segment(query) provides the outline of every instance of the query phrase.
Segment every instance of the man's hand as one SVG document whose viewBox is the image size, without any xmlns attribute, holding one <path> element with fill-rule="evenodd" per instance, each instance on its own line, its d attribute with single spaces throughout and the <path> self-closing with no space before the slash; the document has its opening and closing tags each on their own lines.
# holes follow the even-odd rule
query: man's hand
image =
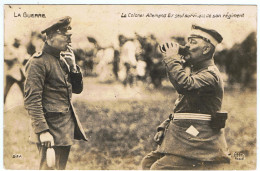
<svg viewBox="0 0 260 171">
<path fill-rule="evenodd" d="M 158 131 L 154 137 L 154 141 L 157 143 L 158 143 L 162 140 L 164 132 L 164 130 L 159 130 L 161 131 Z"/>
<path fill-rule="evenodd" d="M 76 65 L 75 56 L 73 51 L 71 47 L 69 45 L 68 47 L 68 51 L 65 51 L 61 52 L 62 58 L 63 56 L 69 66 L 71 70 L 77 70 Z"/>
<path fill-rule="evenodd" d="M 41 145 L 47 147 L 45 148 L 49 148 L 53 146 L 54 146 L 54 140 L 52 135 L 47 131 L 47 132 L 40 133 L 40 139 Z"/>
<path fill-rule="evenodd" d="M 179 60 L 180 56 L 179 53 L 178 55 L 179 49 L 179 44 L 174 42 L 168 42 L 170 43 L 165 43 L 160 46 L 164 55 L 164 58 L 178 58 Z"/>
</svg>

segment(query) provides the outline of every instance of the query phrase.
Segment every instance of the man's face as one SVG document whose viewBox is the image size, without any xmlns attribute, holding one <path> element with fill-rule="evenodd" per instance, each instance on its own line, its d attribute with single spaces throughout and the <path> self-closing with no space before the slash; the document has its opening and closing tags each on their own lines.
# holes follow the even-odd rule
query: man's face
<svg viewBox="0 0 260 171">
<path fill-rule="evenodd" d="M 52 41 L 52 45 L 53 47 L 62 51 L 66 51 L 67 50 L 67 46 L 71 43 L 71 34 L 55 33 L 54 34 L 51 40 Z"/>
<path fill-rule="evenodd" d="M 186 60 L 192 64 L 195 64 L 204 60 L 205 59 L 205 55 L 203 53 L 205 49 L 206 44 L 204 43 L 206 43 L 203 39 L 199 38 L 189 38 L 187 43 L 186 46 L 189 47 L 189 54 Z"/>
</svg>

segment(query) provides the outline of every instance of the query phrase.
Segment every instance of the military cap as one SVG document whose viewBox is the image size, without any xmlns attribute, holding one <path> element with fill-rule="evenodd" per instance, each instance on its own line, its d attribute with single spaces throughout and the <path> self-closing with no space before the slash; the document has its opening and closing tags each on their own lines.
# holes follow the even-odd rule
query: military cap
<svg viewBox="0 0 260 171">
<path fill-rule="evenodd" d="M 57 22 L 57 20 L 55 21 L 51 24 L 45 29 L 42 31 L 41 32 L 42 34 L 46 33 L 46 35 L 50 35 L 48 34 L 56 32 L 66 33 L 68 31 L 66 30 L 71 30 L 71 26 L 70 25 L 71 21 L 71 17 L 67 16 L 65 17 L 64 17 L 60 19 Z"/>
<path fill-rule="evenodd" d="M 216 47 L 217 44 L 221 43 L 223 39 L 221 35 L 216 31 L 212 29 L 209 29 L 201 27 L 196 25 L 192 25 L 191 32 L 188 38 L 201 38 L 206 41 L 210 43 Z"/>
</svg>

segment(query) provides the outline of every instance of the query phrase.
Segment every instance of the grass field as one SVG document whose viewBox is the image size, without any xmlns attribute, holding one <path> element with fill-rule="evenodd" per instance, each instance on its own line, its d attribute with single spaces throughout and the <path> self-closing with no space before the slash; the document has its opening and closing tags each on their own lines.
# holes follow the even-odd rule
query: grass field
<svg viewBox="0 0 260 171">
<path fill-rule="evenodd" d="M 89 78 L 84 80 L 85 85 L 83 94 L 74 96 L 74 104 L 83 126 L 89 139 L 89 142 L 77 141 L 72 148 L 67 166 L 67 169 L 76 170 L 111 170 L 126 170 L 140 169 L 140 161 L 147 153 L 156 148 L 156 144 L 153 142 L 156 126 L 165 119 L 172 110 L 174 102 L 177 97 L 177 93 L 171 88 L 167 87 L 157 90 L 139 88 L 129 89 L 125 89 L 117 83 L 109 84 L 100 84 L 94 78 Z M 235 91 L 230 91 L 225 93 L 225 98 L 223 104 L 223 109 L 229 111 L 229 118 L 227 122 L 226 137 L 228 145 L 232 154 L 232 161 L 230 165 L 227 169 L 238 170 L 242 169 L 251 170 L 256 169 L 256 92 L 248 91 L 241 92 Z M 11 108 L 4 112 L 4 165 L 6 169 L 38 169 L 38 154 L 36 146 L 28 142 L 28 136 L 29 122 L 28 117 L 22 105 Z M 236 151 L 245 154 L 245 160 L 235 160 L 233 156 Z M 13 98 L 9 97 L 9 100 L 16 100 L 15 95 Z"/>
</svg>

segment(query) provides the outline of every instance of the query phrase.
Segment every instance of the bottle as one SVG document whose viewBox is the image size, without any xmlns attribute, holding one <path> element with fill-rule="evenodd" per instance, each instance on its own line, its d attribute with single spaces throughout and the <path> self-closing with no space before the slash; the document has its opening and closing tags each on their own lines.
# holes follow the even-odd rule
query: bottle
<svg viewBox="0 0 260 171">
<path fill-rule="evenodd" d="M 187 56 L 188 54 L 188 50 L 189 48 L 185 46 L 179 45 L 179 49 L 178 54 L 182 55 L 183 56 Z M 164 47 L 165 45 L 161 46 L 159 46 L 160 51 L 163 53 L 167 52 L 166 51 L 166 48 Z"/>
</svg>

